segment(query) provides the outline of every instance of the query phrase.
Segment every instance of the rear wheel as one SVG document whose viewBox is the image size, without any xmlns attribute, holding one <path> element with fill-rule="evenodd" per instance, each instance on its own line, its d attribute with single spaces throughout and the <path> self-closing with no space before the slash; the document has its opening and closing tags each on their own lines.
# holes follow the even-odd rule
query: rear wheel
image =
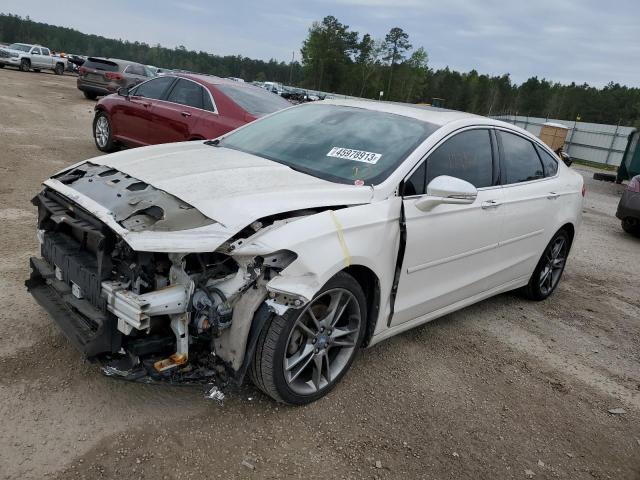
<svg viewBox="0 0 640 480">
<path fill-rule="evenodd" d="M 64 71 L 64 65 L 61 63 L 57 63 L 54 69 L 54 73 L 57 75 L 63 75 Z"/>
<path fill-rule="evenodd" d="M 20 64 L 19 69 L 24 72 L 28 72 L 29 71 L 31 66 L 30 61 L 31 60 L 26 59 L 22 59 Z"/>
<path fill-rule="evenodd" d="M 548 244 L 532 275 L 528 284 L 523 290 L 526 297 L 532 300 L 539 301 L 546 299 L 553 293 L 559 282 L 565 267 L 570 245 L 570 239 L 568 233 L 564 230 L 559 230 Z"/>
<path fill-rule="evenodd" d="M 107 152 L 111 152 L 117 149 L 116 148 L 112 136 L 112 126 L 107 114 L 105 112 L 99 111 L 94 118 L 93 126 L 94 140 L 97 147 L 100 151 Z"/>
<path fill-rule="evenodd" d="M 255 385 L 277 401 L 297 405 L 310 403 L 326 395 L 347 372 L 363 339 L 366 327 L 366 303 L 364 293 L 355 279 L 349 275 L 341 272 L 334 276 L 304 308 L 289 311 L 283 316 L 272 315 L 261 332 L 252 364 L 250 374 Z"/>
<path fill-rule="evenodd" d="M 624 218 L 621 222 L 622 229 L 627 233 L 638 236 L 640 233 L 640 222 L 634 220 L 630 218 Z"/>
</svg>

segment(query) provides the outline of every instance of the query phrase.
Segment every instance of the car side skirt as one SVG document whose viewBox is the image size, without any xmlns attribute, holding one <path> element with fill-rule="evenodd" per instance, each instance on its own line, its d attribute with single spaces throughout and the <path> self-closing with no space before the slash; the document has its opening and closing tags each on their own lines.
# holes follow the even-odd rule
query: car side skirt
<svg viewBox="0 0 640 480">
<path fill-rule="evenodd" d="M 431 321 L 496 295 L 525 286 L 529 281 L 529 276 L 521 277 L 515 280 L 468 298 L 422 316 L 387 329 L 372 337 L 368 347 L 372 346 L 384 340 L 400 333 Z"/>
</svg>

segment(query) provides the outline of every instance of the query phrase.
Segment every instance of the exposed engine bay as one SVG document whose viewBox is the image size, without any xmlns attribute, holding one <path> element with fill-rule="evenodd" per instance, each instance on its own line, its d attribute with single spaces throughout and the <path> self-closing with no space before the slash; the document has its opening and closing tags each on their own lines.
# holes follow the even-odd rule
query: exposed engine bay
<svg viewBox="0 0 640 480">
<path fill-rule="evenodd" d="M 46 188 L 32 200 L 38 208 L 38 234 L 43 258 L 31 258 L 32 275 L 26 284 L 37 301 L 49 311 L 68 338 L 90 359 L 101 362 L 105 374 L 135 381 L 208 382 L 214 377 L 241 380 L 246 369 L 245 360 L 251 319 L 268 298 L 266 283 L 296 258 L 294 253 L 285 251 L 263 256 L 233 256 L 234 251 L 242 242 L 265 227 L 314 213 L 310 211 L 289 213 L 284 218 L 274 217 L 253 223 L 211 253 L 161 253 L 134 251 L 125 240 L 90 213 L 53 189 Z M 197 210 L 169 194 L 113 169 L 88 163 L 57 176 L 57 180 L 108 207 L 116 221 L 129 231 L 188 229 L 214 223 Z M 304 301 L 270 293 L 272 309 L 299 308 Z"/>
</svg>

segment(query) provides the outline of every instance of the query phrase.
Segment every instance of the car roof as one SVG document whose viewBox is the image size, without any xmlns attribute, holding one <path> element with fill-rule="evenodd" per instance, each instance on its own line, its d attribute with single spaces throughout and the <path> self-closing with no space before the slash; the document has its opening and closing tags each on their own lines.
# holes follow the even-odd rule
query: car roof
<svg viewBox="0 0 640 480">
<path fill-rule="evenodd" d="M 87 60 L 91 61 L 96 60 L 100 61 L 101 60 L 106 60 L 115 63 L 119 63 L 125 65 L 134 64 L 141 65 L 143 65 L 138 62 L 127 60 L 120 59 L 116 58 L 106 57 L 95 57 L 91 56 L 93 57 L 88 57 Z"/>
<path fill-rule="evenodd" d="M 248 82 L 239 82 L 225 78 L 219 77 L 212 75 L 200 74 L 181 72 L 171 72 L 165 76 L 172 76 L 181 77 L 194 80 L 209 85 L 229 85 L 240 88 L 253 88 L 251 89 L 260 88 Z"/>
<path fill-rule="evenodd" d="M 492 121 L 485 117 L 469 113 L 441 108 L 404 103 L 358 99 L 326 99 L 321 103 L 355 107 L 410 117 L 430 123 L 441 126 L 454 121 L 469 119 L 482 119 L 488 121 Z"/>
</svg>

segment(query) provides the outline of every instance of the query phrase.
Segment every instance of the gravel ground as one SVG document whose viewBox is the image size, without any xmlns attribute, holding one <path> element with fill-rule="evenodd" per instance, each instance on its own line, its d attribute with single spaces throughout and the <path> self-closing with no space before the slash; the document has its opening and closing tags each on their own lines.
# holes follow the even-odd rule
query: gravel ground
<svg viewBox="0 0 640 480">
<path fill-rule="evenodd" d="M 530 303 L 513 294 L 501 295 L 401 335 L 362 352 L 344 381 L 325 399 L 300 409 L 277 405 L 249 386 L 230 393 L 223 406 L 204 400 L 199 389 L 126 384 L 105 377 L 83 360 L 26 292 L 23 283 L 28 274 L 28 257 L 38 251 L 34 233 L 36 210 L 29 202 L 42 180 L 65 166 L 98 154 L 91 136 L 92 102 L 85 100 L 75 86 L 75 77 L 1 69 L 0 74 L 0 334 L 0 479 L 136 478 L 147 479 L 248 478 L 334 478 L 535 479 L 640 479 L 640 276 L 638 272 L 640 240 L 624 234 L 614 214 L 623 186 L 591 181 L 592 170 L 575 166 L 586 178 L 588 191 L 583 224 L 558 291 L 547 302 Z M 611 414 L 618 407 L 626 413 Z"/>
</svg>

